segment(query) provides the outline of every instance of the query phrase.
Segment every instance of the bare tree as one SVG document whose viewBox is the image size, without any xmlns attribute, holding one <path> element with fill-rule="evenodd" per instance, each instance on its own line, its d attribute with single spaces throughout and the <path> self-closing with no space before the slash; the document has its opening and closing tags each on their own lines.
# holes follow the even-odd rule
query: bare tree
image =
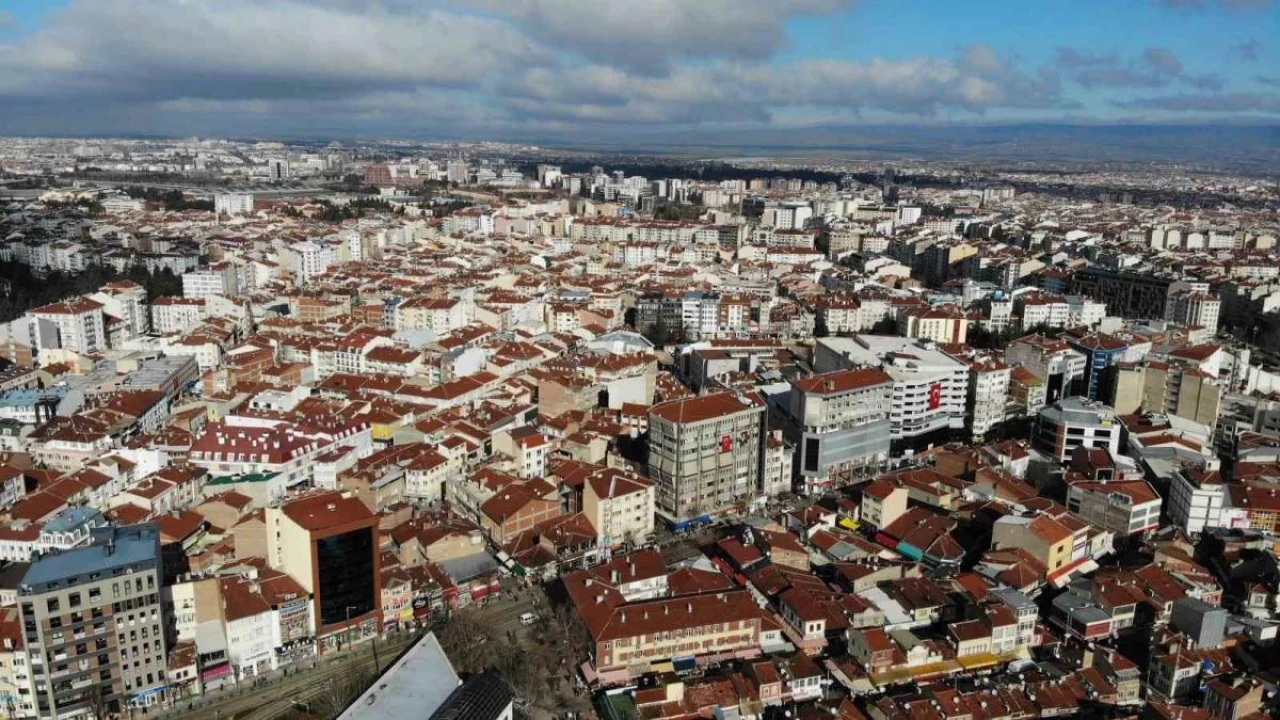
<svg viewBox="0 0 1280 720">
<path fill-rule="evenodd" d="M 438 635 L 442 647 L 450 659 L 458 669 L 464 672 L 479 672 L 493 665 L 496 658 L 491 637 L 486 629 L 472 613 L 462 612 L 452 615 Z"/>
</svg>

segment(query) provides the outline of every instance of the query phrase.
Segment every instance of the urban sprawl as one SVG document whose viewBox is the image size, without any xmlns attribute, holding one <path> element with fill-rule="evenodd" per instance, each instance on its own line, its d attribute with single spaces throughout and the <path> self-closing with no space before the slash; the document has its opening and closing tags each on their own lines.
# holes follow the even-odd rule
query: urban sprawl
<svg viewBox="0 0 1280 720">
<path fill-rule="evenodd" d="M 0 714 L 7 718 L 208 717 L 739 719 L 1011 720 L 1056 717 L 1253 720 L 1274 712 L 1280 667 L 1277 553 L 1280 548 L 1280 191 L 1274 181 L 1185 170 L 998 168 L 741 158 L 714 162 L 562 153 L 526 145 L 7 138 L 0 146 Z M 383 675 L 338 690 L 335 670 L 363 663 Z M 656 178 L 609 167 L 667 168 Z M 227 710 L 257 687 L 257 706 Z"/>
</svg>

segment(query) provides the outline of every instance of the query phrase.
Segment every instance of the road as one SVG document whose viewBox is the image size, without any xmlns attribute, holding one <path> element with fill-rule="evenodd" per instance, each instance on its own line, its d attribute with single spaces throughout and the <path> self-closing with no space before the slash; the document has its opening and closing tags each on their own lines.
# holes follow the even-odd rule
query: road
<svg viewBox="0 0 1280 720">
<path fill-rule="evenodd" d="M 324 695 L 331 679 L 343 680 L 361 671 L 372 674 L 375 668 L 374 647 L 370 641 L 352 651 L 343 653 L 327 663 L 323 659 L 317 668 L 286 676 L 275 676 L 267 686 L 258 688 L 242 685 L 236 689 L 217 691 L 194 701 L 197 706 L 188 711 L 186 702 L 180 702 L 166 715 L 134 716 L 194 720 L 272 720 L 283 715 L 294 707 L 294 703 L 306 704 Z M 377 641 L 378 665 L 384 670 L 419 636 L 404 634 Z"/>
</svg>

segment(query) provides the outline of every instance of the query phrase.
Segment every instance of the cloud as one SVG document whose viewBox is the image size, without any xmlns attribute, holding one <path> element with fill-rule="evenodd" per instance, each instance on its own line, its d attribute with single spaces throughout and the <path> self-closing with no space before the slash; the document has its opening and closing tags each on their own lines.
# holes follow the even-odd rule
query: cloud
<svg viewBox="0 0 1280 720">
<path fill-rule="evenodd" d="M 1255 39 L 1249 39 L 1249 40 L 1239 43 L 1229 48 L 1228 53 L 1228 57 L 1241 61 L 1248 62 L 1257 62 L 1260 58 L 1263 47 L 1262 43 Z"/>
<path fill-rule="evenodd" d="M 1259 75 L 1252 78 L 1257 82 L 1267 86 L 1280 88 L 1280 77 L 1264 76 Z"/>
<path fill-rule="evenodd" d="M 678 68 L 666 76 L 631 75 L 619 69 L 600 65 L 565 68 L 534 68 L 514 78 L 502 89 L 513 114 L 541 119 L 619 123 L 656 122 L 680 123 L 723 122 L 744 119 L 767 121 L 778 111 L 794 108 L 836 109 L 855 116 L 866 111 L 925 117 L 951 112 L 979 115 L 994 109 L 1042 109 L 1075 107 L 1063 98 L 1055 78 L 1026 73 L 988 47 L 977 44 L 950 58 L 921 57 L 903 60 L 875 60 L 862 63 L 832 60 L 806 60 L 780 65 L 724 61 Z"/>
<path fill-rule="evenodd" d="M 476 4 L 508 17 L 539 40 L 580 55 L 593 62 L 652 73 L 667 68 L 674 59 L 725 57 L 740 60 L 767 58 L 788 46 L 785 24 L 791 17 L 827 15 L 852 6 L 852 0 L 646 0 L 642 2 L 624 2 L 569 0 L 476 0 Z"/>
<path fill-rule="evenodd" d="M 158 132 L 188 134 L 383 131 L 429 133 L 529 132 L 535 128 L 725 126 L 834 120 L 1053 115 L 1082 108 L 1066 88 L 1222 88 L 1221 79 L 1188 73 L 1174 51 L 1153 46 L 1133 57 L 1061 48 L 1051 65 L 1036 68 L 981 43 L 946 52 L 855 60 L 789 55 L 788 21 L 798 16 L 823 17 L 849 7 L 858 0 L 653 0 L 643 3 L 524 0 L 75 0 L 48 13 L 40 30 L 0 43 L 0 132 Z"/>
<path fill-rule="evenodd" d="M 1280 94 L 1246 93 L 1236 93 L 1208 94 L 1181 94 L 1139 99 L 1113 103 L 1118 107 L 1133 109 L 1160 110 L 1183 112 L 1210 113 L 1280 113 Z"/>
<path fill-rule="evenodd" d="M 1089 89 L 1102 88 L 1164 88 L 1177 81 L 1202 90 L 1217 90 L 1223 88 L 1223 81 L 1215 75 L 1194 75 L 1186 73 L 1180 60 L 1171 50 L 1161 47 L 1149 47 L 1138 56 L 1125 61 L 1115 53 L 1099 54 L 1067 47 L 1056 49 L 1054 64 L 1057 69 L 1078 85 Z"/>
</svg>

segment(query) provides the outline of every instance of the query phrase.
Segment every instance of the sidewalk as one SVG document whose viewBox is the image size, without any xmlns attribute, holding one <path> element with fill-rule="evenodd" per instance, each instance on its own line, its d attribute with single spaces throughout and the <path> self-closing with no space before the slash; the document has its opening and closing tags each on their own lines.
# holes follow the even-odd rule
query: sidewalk
<svg viewBox="0 0 1280 720">
<path fill-rule="evenodd" d="M 168 708 L 161 710 L 150 708 L 135 710 L 135 716 L 160 718 L 179 717 L 189 712 L 208 708 L 249 693 L 256 693 L 303 673 L 349 661 L 354 657 L 372 655 L 373 642 L 367 641 L 352 646 L 348 646 L 339 651 L 333 651 L 300 663 L 265 672 L 259 675 L 206 692 L 201 695 L 176 700 Z M 378 639 L 383 643 L 398 641 L 410 635 L 402 633 Z M 379 654 L 390 653 L 390 648 L 379 647 Z"/>
</svg>

